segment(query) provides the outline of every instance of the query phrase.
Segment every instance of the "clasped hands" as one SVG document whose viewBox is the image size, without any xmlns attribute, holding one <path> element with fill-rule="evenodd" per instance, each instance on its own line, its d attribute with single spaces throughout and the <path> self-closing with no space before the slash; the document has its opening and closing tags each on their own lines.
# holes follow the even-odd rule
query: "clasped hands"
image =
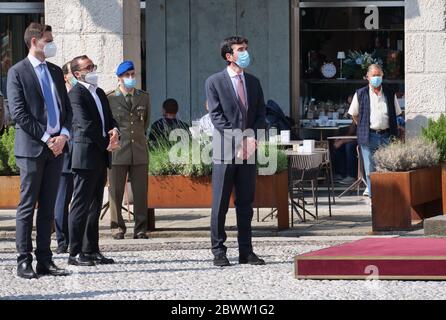
<svg viewBox="0 0 446 320">
<path fill-rule="evenodd" d="M 107 148 L 107 151 L 112 152 L 120 148 L 119 141 L 119 133 L 117 129 L 115 128 L 108 132 L 110 138 L 108 139 L 110 140 L 109 144 Z"/>
<path fill-rule="evenodd" d="M 246 160 L 250 158 L 255 152 L 257 148 L 257 142 L 254 137 L 244 137 L 243 140 L 240 145 L 237 153 L 237 157 L 240 159 Z"/>
<path fill-rule="evenodd" d="M 62 134 L 62 135 L 54 137 L 49 138 L 47 142 L 46 143 L 49 149 L 51 150 L 55 157 L 57 157 L 64 152 L 63 151 L 63 150 L 67 141 L 68 141 L 68 137 L 67 136 Z"/>
</svg>

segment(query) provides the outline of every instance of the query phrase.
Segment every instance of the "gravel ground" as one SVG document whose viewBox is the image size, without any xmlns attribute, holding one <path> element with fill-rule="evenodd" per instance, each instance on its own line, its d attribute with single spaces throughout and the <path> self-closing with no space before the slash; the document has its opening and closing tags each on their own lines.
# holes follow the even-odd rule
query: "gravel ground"
<svg viewBox="0 0 446 320">
<path fill-rule="evenodd" d="M 114 258 L 118 262 L 114 265 L 78 268 L 66 265 L 67 255 L 55 255 L 55 261 L 59 266 L 66 267 L 74 273 L 70 276 L 61 278 L 45 277 L 34 280 L 26 280 L 16 277 L 16 254 L 6 251 L 0 252 L 0 299 L 154 299 L 158 300 L 175 299 L 236 299 L 311 299 L 446 299 L 446 287 L 443 282 L 385 281 L 323 281 L 295 280 L 293 259 L 296 255 L 341 243 L 343 241 L 307 241 L 301 240 L 267 241 L 256 239 L 254 246 L 256 253 L 267 261 L 267 266 L 237 265 L 238 250 L 234 241 L 228 241 L 228 256 L 234 266 L 223 268 L 214 267 L 207 242 L 188 240 L 184 241 L 156 242 L 140 245 L 103 246 L 107 256 Z"/>
</svg>

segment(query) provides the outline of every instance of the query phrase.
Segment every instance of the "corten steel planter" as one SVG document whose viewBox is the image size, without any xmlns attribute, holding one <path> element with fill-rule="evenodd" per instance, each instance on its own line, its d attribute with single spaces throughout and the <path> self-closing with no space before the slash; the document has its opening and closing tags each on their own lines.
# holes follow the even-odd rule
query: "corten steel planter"
<svg viewBox="0 0 446 320">
<path fill-rule="evenodd" d="M 373 231 L 403 231 L 412 229 L 412 224 L 418 222 L 427 218 L 442 214 L 442 190 L 441 169 L 440 165 L 435 167 L 419 169 L 406 172 L 388 172 L 382 173 L 376 172 L 371 174 L 372 202 L 372 215 Z"/>
<path fill-rule="evenodd" d="M 442 189 L 442 204 L 443 214 L 446 215 L 446 163 L 442 163 L 441 177 Z"/>
<path fill-rule="evenodd" d="M 20 198 L 20 176 L 0 176 L 0 209 L 14 209 L 18 206 Z"/>
<path fill-rule="evenodd" d="M 159 208 L 211 208 L 212 200 L 212 192 L 211 177 L 160 176 L 149 176 L 149 190 L 148 194 L 149 218 L 149 230 L 155 230 L 154 217 L 154 209 Z M 257 177 L 254 207 L 265 208 L 277 208 L 278 225 L 278 229 L 289 229 L 288 194 L 288 178 L 286 170 L 278 174 L 269 176 L 259 176 Z M 231 197 L 230 206 L 234 208 L 233 195 Z"/>
</svg>

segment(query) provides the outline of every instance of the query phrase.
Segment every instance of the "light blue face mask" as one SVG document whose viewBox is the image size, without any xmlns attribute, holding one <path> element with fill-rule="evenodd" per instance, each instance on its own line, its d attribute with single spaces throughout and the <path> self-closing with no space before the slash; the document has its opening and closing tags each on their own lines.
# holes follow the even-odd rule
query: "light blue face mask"
<svg viewBox="0 0 446 320">
<path fill-rule="evenodd" d="M 244 69 L 248 67 L 250 63 L 250 58 L 249 54 L 247 50 L 240 52 L 238 52 L 238 58 L 236 62 L 236 63 L 240 68 Z"/>
<path fill-rule="evenodd" d="M 375 88 L 377 88 L 381 86 L 383 78 L 380 76 L 375 76 L 370 79 L 370 84 Z"/>
<path fill-rule="evenodd" d="M 78 80 L 74 77 L 73 76 L 70 80 L 70 83 L 72 87 L 76 86 L 76 85 L 78 82 Z"/>
<path fill-rule="evenodd" d="M 123 81 L 124 85 L 126 89 L 132 89 L 136 87 L 137 82 L 135 78 L 124 78 Z"/>
</svg>

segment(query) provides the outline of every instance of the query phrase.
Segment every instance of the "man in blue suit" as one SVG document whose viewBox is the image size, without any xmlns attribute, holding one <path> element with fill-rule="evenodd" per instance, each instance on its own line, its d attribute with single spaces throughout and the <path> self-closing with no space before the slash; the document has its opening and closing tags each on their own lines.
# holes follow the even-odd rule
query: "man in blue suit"
<svg viewBox="0 0 446 320">
<path fill-rule="evenodd" d="M 213 158 L 212 181 L 213 194 L 211 220 L 211 232 L 212 252 L 214 256 L 214 266 L 229 266 L 230 263 L 226 255 L 226 246 L 225 220 L 228 209 L 231 192 L 235 190 L 235 203 L 237 219 L 239 252 L 239 263 L 244 264 L 262 265 L 266 263 L 253 252 L 251 225 L 256 177 L 255 151 L 257 146 L 256 136 L 257 130 L 265 128 L 265 115 L 266 111 L 262 88 L 258 79 L 252 75 L 243 71 L 250 63 L 247 39 L 235 36 L 224 40 L 221 47 L 221 56 L 226 62 L 227 66 L 224 70 L 209 77 L 206 81 L 206 95 L 208 103 L 210 117 L 214 126 L 213 137 Z"/>
<path fill-rule="evenodd" d="M 69 274 L 65 270 L 58 268 L 53 262 L 50 248 L 51 240 L 51 229 L 54 217 L 55 200 L 63 162 L 62 153 L 67 151 L 66 143 L 70 136 L 72 117 L 72 111 L 69 99 L 65 88 L 62 69 L 44 59 L 55 56 L 56 48 L 53 40 L 51 27 L 32 22 L 25 31 L 24 39 L 29 51 L 29 56 L 15 65 L 8 71 L 7 87 L 9 106 L 16 129 L 14 150 L 17 164 L 20 169 L 21 185 L 20 202 L 17 209 L 16 224 L 16 243 L 18 254 L 18 264 L 17 273 L 19 277 L 29 279 L 38 277 L 32 268 L 32 234 L 34 209 L 39 202 L 36 223 L 37 235 L 36 239 L 37 245 L 35 252 L 37 262 L 36 271 L 38 275 L 50 275 L 57 276 Z"/>
<path fill-rule="evenodd" d="M 63 164 L 61 176 L 58 188 L 57 198 L 55 204 L 55 221 L 56 237 L 58 245 L 56 253 L 60 254 L 68 252 L 69 236 L 68 221 L 69 205 L 71 201 L 73 192 L 73 175 L 71 169 L 71 161 L 72 139 L 67 143 L 68 147 L 68 152 L 63 155 Z M 77 83 L 77 80 L 71 73 L 70 65 L 71 61 L 69 61 L 62 66 L 62 70 L 64 75 L 65 86 L 68 93 Z"/>
</svg>

